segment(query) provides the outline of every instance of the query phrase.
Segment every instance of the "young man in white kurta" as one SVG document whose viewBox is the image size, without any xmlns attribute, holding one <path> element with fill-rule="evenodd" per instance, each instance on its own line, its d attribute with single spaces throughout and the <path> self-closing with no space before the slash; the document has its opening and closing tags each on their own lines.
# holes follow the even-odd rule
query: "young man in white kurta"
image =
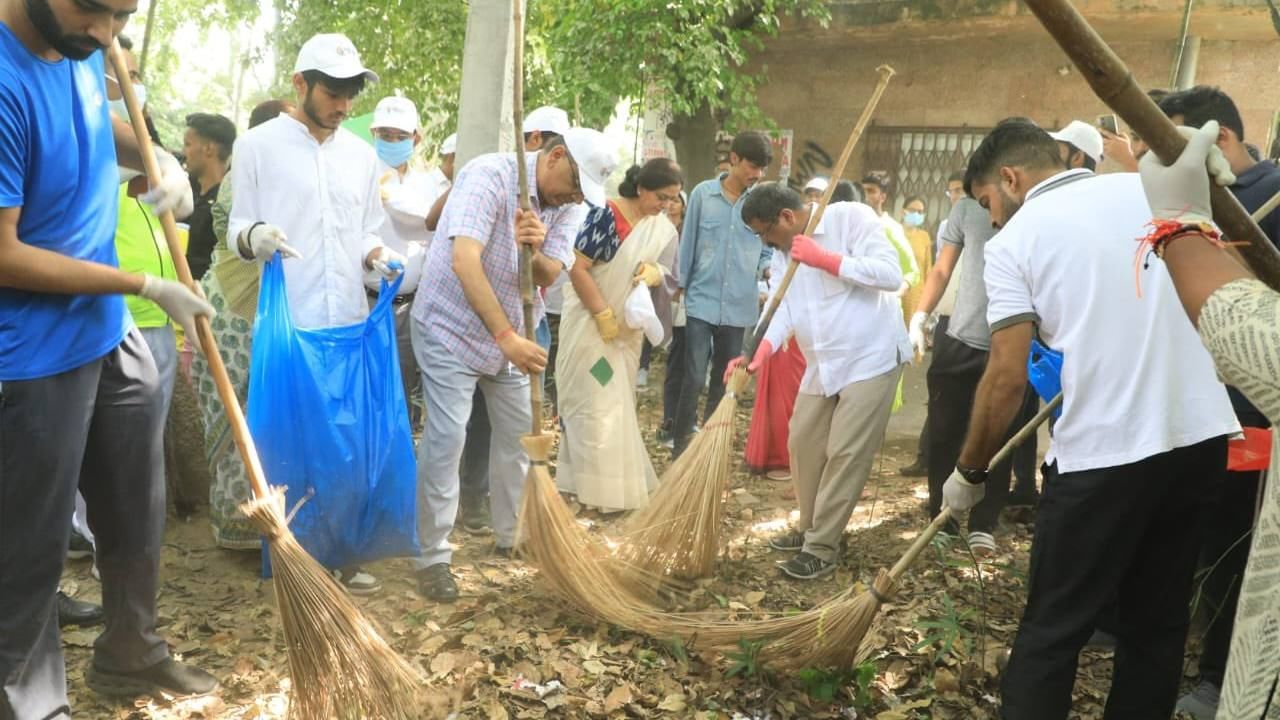
<svg viewBox="0 0 1280 720">
<path fill-rule="evenodd" d="M 1135 284 L 1134 255 L 1152 217 L 1137 175 L 1064 170 L 1055 141 L 1026 120 L 1008 120 L 997 126 L 972 156 L 965 185 L 1002 230 L 987 244 L 985 272 L 992 347 L 957 468 L 944 487 L 944 503 L 957 512 L 972 508 L 984 495 L 985 470 L 1011 423 L 1027 380 L 1026 361 L 1034 334 L 1063 355 L 1063 411 L 1055 430 L 1032 547 L 1027 605 L 1002 683 L 1002 717 L 1011 720 L 1065 720 L 1070 710 L 1078 653 L 1094 630 L 1100 611 L 1115 606 L 1118 618 L 1115 670 L 1104 719 L 1165 719 L 1172 715 L 1179 685 L 1198 547 L 1198 520 L 1203 500 L 1226 471 L 1226 436 L 1240 431 L 1223 385 L 1217 380 L 1211 359 L 1182 310 L 1167 271 L 1157 261 L 1138 265 L 1141 296 Z"/>
<path fill-rule="evenodd" d="M 771 542 L 771 547 L 798 553 L 781 566 L 784 573 L 799 580 L 817 578 L 835 570 L 842 535 L 870 473 L 874 458 L 882 443 L 901 369 L 911 355 L 898 301 L 893 294 L 903 282 L 897 253 L 872 209 L 860 203 L 839 203 L 829 206 L 810 237 L 801 236 L 817 206 L 804 204 L 800 194 L 778 183 L 758 187 L 742 206 L 743 220 L 768 244 L 801 264 L 748 369 L 754 372 L 793 334 L 807 362 L 789 429 L 789 445 L 800 516 L 796 529 Z"/>
</svg>

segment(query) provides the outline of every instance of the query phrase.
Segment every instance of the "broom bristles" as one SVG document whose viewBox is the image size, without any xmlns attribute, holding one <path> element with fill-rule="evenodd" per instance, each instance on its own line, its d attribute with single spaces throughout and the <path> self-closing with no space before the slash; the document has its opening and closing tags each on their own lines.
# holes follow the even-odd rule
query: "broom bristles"
<svg viewBox="0 0 1280 720">
<path fill-rule="evenodd" d="M 292 682 L 288 715 L 293 720 L 366 719 L 406 720 L 424 717 L 422 691 L 424 681 L 419 671 L 395 652 L 332 576 L 301 546 L 286 525 L 283 490 L 274 488 L 271 497 L 251 499 L 240 508 L 268 539 L 277 604 L 282 623 Z"/>
<path fill-rule="evenodd" d="M 737 396 L 745 386 L 749 376 L 740 368 L 732 376 L 726 393 L 702 431 L 695 436 L 685 451 L 667 470 L 647 506 L 631 517 L 628 523 L 628 540 L 622 554 L 636 566 L 652 573 L 688 578 L 710 575 L 719 552 L 720 527 L 724 509 L 724 497 L 730 472 L 730 457 L 733 446 L 733 424 L 737 408 Z"/>
</svg>

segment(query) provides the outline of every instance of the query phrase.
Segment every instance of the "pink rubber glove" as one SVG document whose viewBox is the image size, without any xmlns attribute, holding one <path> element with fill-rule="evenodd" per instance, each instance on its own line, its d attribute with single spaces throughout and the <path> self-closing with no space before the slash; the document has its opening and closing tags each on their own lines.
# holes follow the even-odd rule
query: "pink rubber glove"
<svg viewBox="0 0 1280 720">
<path fill-rule="evenodd" d="M 793 239 L 790 253 L 790 257 L 797 262 L 825 271 L 834 276 L 839 276 L 841 264 L 843 257 L 838 253 L 826 250 L 810 237 L 798 233 Z"/>
<path fill-rule="evenodd" d="M 762 340 L 757 348 L 751 361 L 747 367 L 748 374 L 753 374 L 761 368 L 773 353 L 774 349 L 769 340 Z M 727 384 L 734 371 L 743 364 L 744 358 L 740 356 L 730 361 L 723 376 L 723 380 Z"/>
</svg>

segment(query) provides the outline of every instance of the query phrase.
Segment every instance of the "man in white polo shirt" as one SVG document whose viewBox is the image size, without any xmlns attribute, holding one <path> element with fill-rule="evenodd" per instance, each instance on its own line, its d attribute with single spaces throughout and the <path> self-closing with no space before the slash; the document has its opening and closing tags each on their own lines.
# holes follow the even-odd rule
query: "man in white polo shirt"
<svg viewBox="0 0 1280 720">
<path fill-rule="evenodd" d="M 836 570 L 844 532 L 881 447 L 903 365 L 910 360 L 910 350 L 897 298 L 891 294 L 903 282 L 898 257 L 874 210 L 865 204 L 849 202 L 830 204 L 810 238 L 802 234 L 816 206 L 804 203 L 801 194 L 780 183 L 767 183 L 749 193 L 740 210 L 742 219 L 768 246 L 779 249 L 801 264 L 747 370 L 754 373 L 792 333 L 807 363 L 789 428 L 789 448 L 800 518 L 796 527 L 770 540 L 772 549 L 796 554 L 779 566 L 786 576 L 803 580 L 815 579 Z M 741 362 L 741 357 L 729 363 L 729 372 Z"/>
<path fill-rule="evenodd" d="M 412 301 L 420 279 L 423 257 L 432 236 L 426 225 L 428 215 L 441 189 L 434 175 L 410 163 L 415 150 L 421 141 L 418 112 L 413 102 L 405 97 L 391 96 L 378 101 L 370 127 L 379 161 L 379 184 L 381 201 L 387 216 L 380 233 L 385 246 L 405 256 L 404 278 L 393 304 L 402 383 L 411 422 L 416 426 L 414 401 L 420 384 L 413 354 L 409 324 Z M 365 284 L 371 308 L 376 301 L 384 275 L 375 269 L 365 273 Z"/>
<path fill-rule="evenodd" d="M 1059 144 L 1060 156 L 1068 169 L 1084 169 L 1095 171 L 1104 158 L 1104 142 L 1099 130 L 1088 124 L 1077 120 L 1070 123 L 1059 131 L 1048 133 Z"/>
<path fill-rule="evenodd" d="M 407 263 L 405 256 L 385 246 L 380 231 L 385 219 L 379 184 L 379 160 L 368 144 L 340 126 L 367 81 L 377 82 L 377 75 L 364 67 L 352 42 L 341 34 L 321 34 L 308 39 L 299 52 L 291 82 L 299 100 L 293 111 L 270 120 L 239 136 L 234 151 L 232 202 L 227 233 L 227 245 L 245 261 L 268 262 L 278 250 L 282 257 L 290 310 L 295 326 L 306 329 L 343 326 L 363 322 L 369 313 L 364 274 L 372 269 L 393 279 Z M 354 594 L 371 594 L 381 588 L 376 579 L 354 567 L 337 570 L 340 581 Z"/>
<path fill-rule="evenodd" d="M 1065 170 L 1055 140 L 1027 120 L 1006 120 L 992 131 L 971 158 L 964 185 L 1002 230 L 986 244 L 985 265 L 991 345 L 987 368 L 977 390 L 968 436 L 955 472 L 944 486 L 945 503 L 957 512 L 970 509 L 983 497 L 986 467 L 1007 433 L 1025 391 L 1029 346 L 1034 335 L 1062 354 L 1063 412 L 1054 429 L 1052 453 L 1056 460 L 1046 475 L 1031 553 L 1028 601 L 1003 681 L 1003 717 L 1010 720 L 1060 720 L 1069 714 L 1078 654 L 1093 631 L 1100 611 L 1114 603 L 1119 618 L 1114 676 L 1104 718 L 1170 718 L 1177 695 L 1197 556 L 1200 507 L 1213 484 L 1221 482 L 1226 465 L 1226 438 L 1240 429 L 1210 358 L 1182 309 L 1165 267 L 1158 263 L 1139 265 L 1140 297 L 1134 275 L 1135 239 L 1145 236 L 1151 215 L 1137 174 L 1096 175 L 1084 169 Z"/>
</svg>

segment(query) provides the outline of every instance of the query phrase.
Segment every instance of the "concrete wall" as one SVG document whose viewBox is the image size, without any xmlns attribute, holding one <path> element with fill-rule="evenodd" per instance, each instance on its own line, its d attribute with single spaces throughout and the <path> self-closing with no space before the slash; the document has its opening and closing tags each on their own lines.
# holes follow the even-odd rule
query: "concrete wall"
<svg viewBox="0 0 1280 720">
<path fill-rule="evenodd" d="M 881 101 L 874 123 L 884 126 L 989 127 L 1007 116 L 1026 115 L 1045 127 L 1059 127 L 1076 118 L 1093 123 L 1098 115 L 1108 112 L 1056 45 L 1042 34 L 971 37 L 959 41 L 907 40 L 807 47 L 801 43 L 777 42 L 754 59 L 768 79 L 758 96 L 763 110 L 782 128 L 793 129 L 798 152 L 811 140 L 833 157 L 839 152 L 875 83 L 875 66 L 886 62 L 899 71 Z M 1271 119 L 1280 105 L 1280 83 L 1274 80 L 1280 67 L 1280 42 L 1270 41 L 1204 41 L 1200 54 L 1198 82 L 1221 85 L 1241 105 L 1248 140 L 1264 148 Z M 1174 52 L 1173 41 L 1114 42 L 1114 47 L 1143 87 L 1166 87 Z M 846 178 L 861 172 L 861 153 L 856 151 Z"/>
</svg>

